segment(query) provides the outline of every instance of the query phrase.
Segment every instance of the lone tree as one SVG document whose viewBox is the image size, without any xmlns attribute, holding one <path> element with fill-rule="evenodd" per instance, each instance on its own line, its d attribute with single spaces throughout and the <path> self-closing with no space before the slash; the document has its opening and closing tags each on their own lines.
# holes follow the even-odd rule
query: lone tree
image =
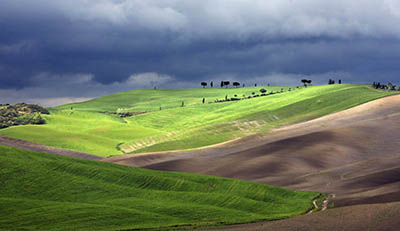
<svg viewBox="0 0 400 231">
<path fill-rule="evenodd" d="M 342 84 L 342 80 L 340 78 L 338 81 L 338 84 Z"/>
<path fill-rule="evenodd" d="M 392 90 L 393 86 L 394 85 L 390 82 L 386 85 L 388 86 L 388 90 Z"/>
<path fill-rule="evenodd" d="M 307 87 L 307 84 L 311 84 L 312 80 L 302 79 L 301 82 L 305 85 L 303 86 Z"/>
<path fill-rule="evenodd" d="M 227 89 L 230 84 L 230 81 L 223 81 L 223 86 L 226 86 Z"/>
<path fill-rule="evenodd" d="M 202 85 L 204 89 L 207 85 L 207 83 L 205 82 L 201 82 L 201 87 Z"/>
<path fill-rule="evenodd" d="M 222 88 L 224 85 L 224 81 L 221 81 L 220 87 Z"/>
<path fill-rule="evenodd" d="M 204 105 L 205 101 L 205 98 L 203 98 L 202 102 Z"/>
<path fill-rule="evenodd" d="M 210 87 L 213 88 L 213 81 L 210 82 Z"/>
<path fill-rule="evenodd" d="M 259 90 L 262 94 L 264 94 L 268 91 L 267 90 L 263 88 Z"/>
<path fill-rule="evenodd" d="M 237 88 L 239 85 L 240 87 L 240 83 L 238 82 L 234 82 L 231 84 Z"/>
</svg>

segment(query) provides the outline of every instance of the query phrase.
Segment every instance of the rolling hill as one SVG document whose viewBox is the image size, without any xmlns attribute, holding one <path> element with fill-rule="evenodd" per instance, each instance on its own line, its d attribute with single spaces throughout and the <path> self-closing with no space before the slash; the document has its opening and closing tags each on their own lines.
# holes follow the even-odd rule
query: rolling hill
<svg viewBox="0 0 400 231">
<path fill-rule="evenodd" d="M 277 222 L 265 222 L 221 228 L 223 230 L 368 230 L 398 231 L 400 217 L 400 155 L 398 149 L 400 142 L 400 95 L 395 95 L 370 102 L 353 108 L 328 115 L 317 119 L 275 129 L 265 136 L 254 136 L 235 141 L 227 145 L 179 153 L 160 153 L 120 156 L 104 159 L 116 163 L 153 169 L 162 170 L 188 172 L 235 178 L 298 190 L 323 192 L 331 195 L 330 205 L 335 207 L 326 211 Z"/>
<path fill-rule="evenodd" d="M 0 146 L 0 223 L 0 230 L 106 230 L 159 229 L 167 227 L 216 225 L 280 219 L 302 214 L 313 208 L 311 201 L 320 195 L 319 193 L 295 191 L 239 180 L 192 174 L 165 172 L 123 166 L 114 164 L 41 153 Z"/>
<path fill-rule="evenodd" d="M 226 95 L 250 95 L 257 88 L 164 90 L 133 90 L 95 99 L 90 101 L 50 108 L 51 115 L 43 115 L 47 124 L 16 126 L 0 130 L 0 143 L 58 154 L 54 155 L 19 149 L 0 145 L 0 210 L 0 228 L 7 230 L 35 229 L 64 230 L 78 229 L 83 230 L 114 230 L 196 228 L 288 218 L 303 214 L 313 208 L 311 201 L 324 193 L 331 195 L 330 206 L 339 207 L 327 211 L 277 222 L 246 224 L 224 228 L 235 230 L 267 229 L 293 230 L 314 228 L 323 230 L 364 227 L 391 230 L 389 226 L 396 224 L 399 198 L 398 179 L 400 158 L 398 152 L 400 97 L 394 92 L 376 90 L 364 85 L 329 85 L 287 90 L 280 93 L 235 101 L 202 103 L 202 97 L 224 99 Z M 360 222 L 366 212 L 375 218 L 369 222 Z M 120 110 L 134 114 L 128 117 L 120 117 L 115 113 Z M 270 91 L 279 92 L 281 87 L 263 87 Z M 195 149 L 230 140 L 227 144 Z M 376 219 L 378 215 L 386 216 L 382 224 Z M 337 218 L 352 214 L 356 219 Z M 77 159 L 58 155 L 68 155 L 87 159 Z M 157 153 L 139 153 L 150 151 L 165 151 Z M 136 168 L 122 165 L 138 166 L 149 169 Z M 100 158 L 108 155 L 119 155 L 109 158 Z M 213 176 L 192 174 L 199 173 Z"/>
<path fill-rule="evenodd" d="M 42 115 L 46 121 L 46 125 L 29 125 L 12 127 L 0 130 L 0 135 L 26 140 L 50 146 L 103 156 L 120 155 L 126 153 L 136 153 L 193 149 L 216 144 L 256 134 L 266 134 L 273 128 L 285 125 L 308 120 L 339 111 L 379 98 L 396 93 L 373 89 L 365 85 L 342 84 L 344 85 L 313 86 L 306 88 L 285 87 L 253 87 L 222 89 L 212 89 L 134 90 L 115 94 L 80 103 L 59 106 L 50 109 L 51 115 Z M 274 92 L 275 94 L 264 96 L 248 98 L 254 92 L 256 96 L 261 88 L 265 88 L 268 93 Z M 134 116 L 121 118 L 115 113 L 119 111 L 133 112 Z M 215 103 L 215 100 L 223 100 L 226 98 L 247 98 L 242 100 Z M 205 97 L 205 105 L 201 102 Z"/>
</svg>

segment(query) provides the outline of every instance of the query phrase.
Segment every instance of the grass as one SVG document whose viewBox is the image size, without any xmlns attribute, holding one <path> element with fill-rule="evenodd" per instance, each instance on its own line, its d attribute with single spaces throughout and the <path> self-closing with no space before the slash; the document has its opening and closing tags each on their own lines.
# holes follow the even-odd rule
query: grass
<svg viewBox="0 0 400 231">
<path fill-rule="evenodd" d="M 134 90 L 111 95 L 84 102 L 59 106 L 51 109 L 51 115 L 45 117 L 47 124 L 38 126 L 32 125 L 13 127 L 0 130 L 0 135 L 12 137 L 57 147 L 84 152 L 101 156 L 119 155 L 125 153 L 134 153 L 189 149 L 197 148 L 259 133 L 268 133 L 272 128 L 285 125 L 308 120 L 353 107 L 366 102 L 396 93 L 373 89 L 365 85 L 342 84 L 344 85 L 335 85 L 315 86 L 287 91 L 288 87 L 252 87 L 224 89 L 210 89 Z M 257 94 L 260 88 L 275 92 L 285 89 L 282 93 L 244 100 L 219 103 L 207 103 L 220 99 L 234 97 L 235 93 L 239 97 L 252 95 L 252 91 Z M 122 119 L 111 113 L 115 113 L 120 107 L 132 112 L 145 113 Z M 202 104 L 202 98 L 206 98 L 206 103 Z M 180 107 L 184 101 L 184 107 Z"/>
<path fill-rule="evenodd" d="M 311 201 L 320 193 L 294 191 L 245 181 L 193 174 L 156 171 L 86 160 L 22 150 L 0 145 L 0 230 L 31 230 L 35 229 L 46 230 L 119 230 L 153 228 L 158 230 L 163 227 L 180 226 L 201 226 L 251 222 L 261 220 L 281 219 L 305 213 L 313 207 Z"/>
</svg>

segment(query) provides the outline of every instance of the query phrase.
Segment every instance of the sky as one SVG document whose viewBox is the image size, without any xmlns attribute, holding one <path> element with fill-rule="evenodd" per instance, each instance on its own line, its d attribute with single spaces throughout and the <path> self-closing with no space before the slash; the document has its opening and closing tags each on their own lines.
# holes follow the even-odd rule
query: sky
<svg viewBox="0 0 400 231">
<path fill-rule="evenodd" d="M 326 84 L 330 78 L 349 83 L 391 82 L 400 86 L 400 0 L 338 0 L 332 1 L 310 0 L 138 0 L 34 0 L 0 0 L 0 103 L 28 102 L 48 106 L 81 101 L 126 90 L 144 88 L 178 88 L 201 87 L 200 82 L 204 81 L 218 83 L 222 80 L 238 81 L 247 84 L 298 85 L 303 78 L 312 79 L 314 84 Z"/>
</svg>

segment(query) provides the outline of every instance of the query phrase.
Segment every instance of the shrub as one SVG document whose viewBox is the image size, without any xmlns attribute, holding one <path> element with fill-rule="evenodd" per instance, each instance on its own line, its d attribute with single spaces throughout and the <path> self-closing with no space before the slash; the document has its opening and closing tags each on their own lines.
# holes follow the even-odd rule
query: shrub
<svg viewBox="0 0 400 231">
<path fill-rule="evenodd" d="M 41 114 L 49 114 L 49 111 L 46 109 L 37 105 L 28 104 L 22 103 L 13 105 L 5 104 L 0 105 L 0 128 L 4 128 L 16 125 L 39 124 L 44 124 L 45 120 L 41 116 Z"/>
</svg>

